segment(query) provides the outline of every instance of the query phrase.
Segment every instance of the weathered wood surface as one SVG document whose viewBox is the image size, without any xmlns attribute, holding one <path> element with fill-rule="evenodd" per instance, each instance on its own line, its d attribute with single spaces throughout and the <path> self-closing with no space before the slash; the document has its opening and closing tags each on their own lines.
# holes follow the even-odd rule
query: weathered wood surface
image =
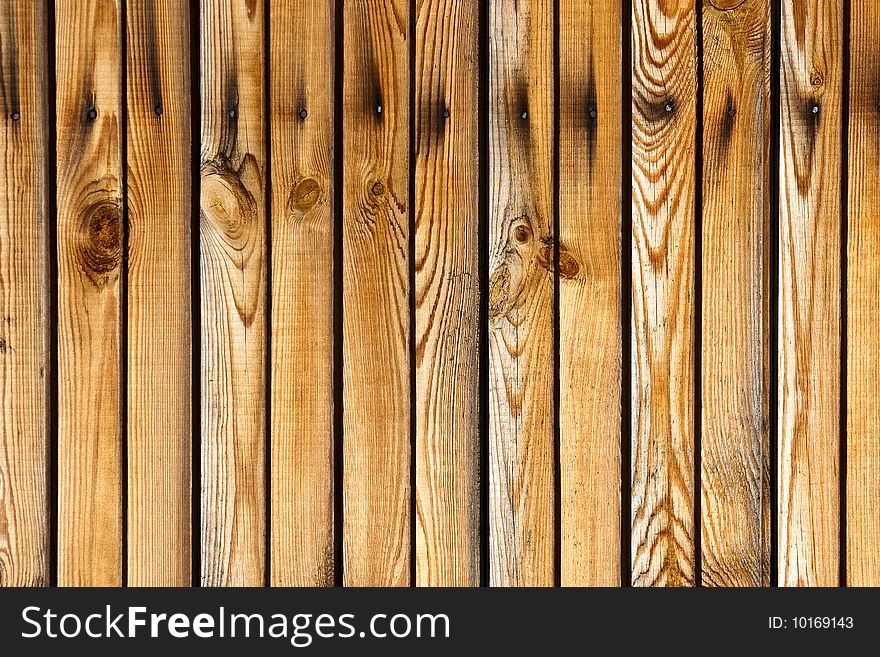
<svg viewBox="0 0 880 657">
<path fill-rule="evenodd" d="M 632 505 L 631 552 L 633 585 L 689 586 L 695 584 L 694 509 L 694 294 L 696 78 L 696 13 L 694 0 L 636 0 L 632 6 Z"/>
<path fill-rule="evenodd" d="M 768 586 L 770 579 L 770 475 L 769 468 L 770 300 L 769 277 L 770 229 L 770 10 L 768 0 L 710 0 L 703 3 L 703 144 L 702 263 L 702 329 L 701 344 L 695 345 L 702 355 L 701 464 L 700 481 L 702 586 Z"/>
<path fill-rule="evenodd" d="M 553 3 L 548 0 L 498 0 L 489 6 L 489 261 L 490 273 L 488 306 L 489 390 L 489 534 L 490 584 L 500 586 L 552 586 L 554 579 L 554 521 L 553 292 L 554 288 L 553 181 Z"/>
<path fill-rule="evenodd" d="M 202 444 L 201 467 L 201 580 L 203 585 L 263 585 L 265 576 L 265 510 L 266 282 L 265 151 L 263 1 L 201 0 L 201 209 L 200 232 Z"/>
<path fill-rule="evenodd" d="M 880 0 L 851 0 L 850 43 L 843 45 L 850 51 L 849 90 L 848 214 L 847 269 L 847 415 L 846 566 L 847 584 L 853 586 L 880 586 L 880 497 L 877 493 L 877 483 L 880 479 L 880 405 L 878 401 L 878 382 L 880 378 L 880 350 L 877 337 L 880 324 L 880 225 L 878 221 L 880 202 L 880 61 L 876 47 L 880 39 Z"/>
<path fill-rule="evenodd" d="M 189 10 L 177 0 L 159 0 L 147 3 L 127 2 L 127 199 L 129 233 L 128 244 L 128 382 L 127 421 L 128 443 L 128 585 L 133 586 L 185 586 L 191 583 L 191 466 L 192 460 L 190 234 L 191 223 Z"/>
<path fill-rule="evenodd" d="M 0 4 L 0 166 L 0 348 L 0 586 L 46 586 L 49 582 L 49 396 L 50 368 L 49 337 L 49 274 L 47 184 L 47 165 L 48 75 L 50 67 L 43 42 L 47 18 L 44 5 L 24 0 L 15 0 Z"/>
<path fill-rule="evenodd" d="M 559 26 L 559 265 L 558 269 L 560 345 L 559 358 L 560 397 L 561 585 L 612 586 L 620 585 L 621 388 L 621 20 L 619 4 L 593 0 L 588 3 L 569 1 L 560 3 Z"/>
<path fill-rule="evenodd" d="M 842 23 L 843 1 L 837 0 L 782 3 L 781 22 L 780 123 L 779 324 L 779 444 L 778 584 L 789 586 L 837 586 L 839 579 L 839 504 L 840 286 L 841 174 Z"/>
<path fill-rule="evenodd" d="M 283 0 L 270 6 L 270 87 L 272 275 L 271 414 L 271 584 L 289 586 L 325 586 L 334 584 L 333 410 L 334 336 L 334 187 L 334 5 L 323 0 Z"/>
<path fill-rule="evenodd" d="M 343 270 L 343 486 L 343 573 L 345 585 L 401 586 L 410 584 L 410 392 L 409 228 L 410 212 L 409 185 L 409 3 L 404 0 L 354 0 L 344 3 L 343 145 Z"/>
<path fill-rule="evenodd" d="M 420 0 L 416 3 L 415 68 L 415 149 L 414 174 L 415 286 L 416 468 L 416 584 L 439 586 L 478 586 L 480 571 L 479 490 L 480 419 L 479 372 L 480 274 L 479 270 L 478 35 L 478 3 L 459 0 Z"/>
<path fill-rule="evenodd" d="M 123 264 L 122 113 L 121 7 L 115 0 L 57 0 L 56 9 L 58 327 L 58 584 L 65 586 L 112 586 L 122 584 L 123 531 L 121 439 L 121 312 L 120 281 Z"/>
</svg>

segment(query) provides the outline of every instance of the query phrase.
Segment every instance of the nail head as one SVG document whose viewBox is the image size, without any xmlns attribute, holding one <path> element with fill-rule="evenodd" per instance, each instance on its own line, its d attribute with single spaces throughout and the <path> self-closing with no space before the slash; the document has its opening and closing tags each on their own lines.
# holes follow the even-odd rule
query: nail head
<svg viewBox="0 0 880 657">
<path fill-rule="evenodd" d="M 157 116 L 161 116 L 163 113 L 163 109 L 161 105 L 157 105 L 154 109 L 154 111 Z"/>
<path fill-rule="evenodd" d="M 11 119 L 14 121 L 18 121 L 21 118 L 19 113 L 17 112 L 13 112 L 11 115 Z"/>
<path fill-rule="evenodd" d="M 235 109 L 230 109 L 228 113 L 229 118 L 233 118 L 232 119 L 236 118 L 237 114 Z"/>
<path fill-rule="evenodd" d="M 378 105 L 376 109 L 377 114 L 381 114 L 383 110 L 383 109 L 382 105 Z"/>
<path fill-rule="evenodd" d="M 590 107 L 588 110 L 588 114 L 590 118 L 596 118 L 597 116 L 597 111 L 595 107 Z"/>
<path fill-rule="evenodd" d="M 667 101 L 664 106 L 665 111 L 668 113 L 672 112 L 674 108 L 674 105 L 672 101 Z"/>
<path fill-rule="evenodd" d="M 307 118 L 308 114 L 307 110 L 305 108 L 301 109 L 299 113 L 299 117 L 303 120 Z"/>
<path fill-rule="evenodd" d="M 522 111 L 521 115 L 520 115 L 523 120 L 527 119 L 528 117 L 528 112 L 526 111 Z"/>
<path fill-rule="evenodd" d="M 818 105 L 813 105 L 811 109 L 811 111 L 814 115 L 819 113 L 820 109 Z"/>
<path fill-rule="evenodd" d="M 94 120 L 97 116 L 97 110 L 94 108 L 90 108 L 88 112 L 88 118 Z"/>
<path fill-rule="evenodd" d="M 446 108 L 444 108 L 442 112 L 443 119 L 444 118 L 449 118 L 450 114 L 450 111 Z"/>
</svg>

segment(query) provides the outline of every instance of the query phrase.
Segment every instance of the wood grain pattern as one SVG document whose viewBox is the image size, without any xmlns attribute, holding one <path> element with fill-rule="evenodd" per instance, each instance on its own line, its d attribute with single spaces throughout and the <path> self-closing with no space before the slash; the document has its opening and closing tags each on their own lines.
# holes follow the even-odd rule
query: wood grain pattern
<svg viewBox="0 0 880 657">
<path fill-rule="evenodd" d="M 417 2 L 415 78 L 415 220 L 416 398 L 416 584 L 434 586 L 479 586 L 480 560 L 479 508 L 480 427 L 479 366 L 479 241 L 478 62 L 478 3 L 455 0 L 421 0 Z"/>
<path fill-rule="evenodd" d="M 694 295 L 696 72 L 696 20 L 694 0 L 636 0 L 632 7 L 632 467 L 632 527 L 631 534 L 632 584 L 639 586 L 693 586 L 695 551 L 694 544 Z"/>
<path fill-rule="evenodd" d="M 768 0 L 710 0 L 702 4 L 704 102 L 703 106 L 702 325 L 702 355 L 701 478 L 701 548 L 703 586 L 767 586 L 770 580 L 769 366 L 770 146 L 770 13 Z"/>
<path fill-rule="evenodd" d="M 840 382 L 840 199 L 842 56 L 842 1 L 838 0 L 782 3 L 780 96 L 781 100 L 780 145 L 779 442 L 778 584 L 796 586 L 837 586 L 839 579 L 839 408 Z"/>
<path fill-rule="evenodd" d="M 127 139 L 129 248 L 128 253 L 128 515 L 128 584 L 132 586 L 186 586 L 191 582 L 191 348 L 190 239 L 191 210 L 189 62 L 189 13 L 186 5 L 172 0 L 127 3 Z"/>
<path fill-rule="evenodd" d="M 47 93 L 48 65 L 42 38 L 47 25 L 44 5 L 23 0 L 14 0 L 0 4 L 0 159 L 0 338 L 0 586 L 46 586 L 49 581 L 49 483 L 48 459 L 49 441 L 49 312 L 47 184 L 46 148 L 48 108 Z"/>
<path fill-rule="evenodd" d="M 401 0 L 351 0 L 345 4 L 344 26 L 343 133 L 343 377 L 344 438 L 343 569 L 345 585 L 401 586 L 410 584 L 410 478 L 409 237 L 409 129 L 408 2 Z"/>
<path fill-rule="evenodd" d="M 613 586 L 620 585 L 621 302 L 621 124 L 621 20 L 619 4 L 594 1 L 585 3 L 569 0 L 560 3 L 559 26 L 559 141 L 559 300 L 560 348 L 559 357 L 560 399 L 561 585 Z"/>
<path fill-rule="evenodd" d="M 553 310 L 554 263 L 553 206 L 553 6 L 549 0 L 500 0 L 490 4 L 489 13 L 489 333 L 489 532 L 490 584 L 496 586 L 551 586 L 554 578 L 554 561 Z"/>
<path fill-rule="evenodd" d="M 261 0 L 201 0 L 201 215 L 202 475 L 201 521 L 202 585 L 263 585 L 265 568 L 265 369 L 266 223 L 264 197 L 265 171 L 263 80 L 263 4 Z"/>
<path fill-rule="evenodd" d="M 115 0 L 59 0 L 56 4 L 58 302 L 58 466 L 58 583 L 63 586 L 113 586 L 122 583 L 122 524 L 120 282 L 123 254 L 121 142 L 123 138 L 121 118 L 121 10 Z"/>
<path fill-rule="evenodd" d="M 877 390 L 880 379 L 880 351 L 877 339 L 877 328 L 880 324 L 880 228 L 878 221 L 880 202 L 880 56 L 876 48 L 880 37 L 880 0 L 851 0 L 850 49 L 848 188 L 847 297 L 847 481 L 846 533 L 847 541 L 846 585 L 854 586 L 880 586 L 880 498 L 877 494 L 877 483 L 880 478 L 880 409 Z"/>
<path fill-rule="evenodd" d="M 333 232 L 334 26 L 333 3 L 317 0 L 288 0 L 272 3 L 270 15 L 270 83 L 272 250 L 271 581 L 273 585 L 300 586 L 334 585 L 333 411 L 334 333 Z"/>
</svg>

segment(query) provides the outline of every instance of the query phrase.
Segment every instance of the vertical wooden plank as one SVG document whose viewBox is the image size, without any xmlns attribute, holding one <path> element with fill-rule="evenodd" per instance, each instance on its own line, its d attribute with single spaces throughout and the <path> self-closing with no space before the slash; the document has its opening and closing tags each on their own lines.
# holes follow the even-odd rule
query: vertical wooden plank
<svg viewBox="0 0 880 657">
<path fill-rule="evenodd" d="M 768 0 L 711 0 L 702 3 L 704 100 L 703 108 L 702 323 L 702 351 L 701 524 L 702 585 L 708 586 L 767 586 L 770 580 L 769 381 L 770 113 L 770 13 Z"/>
<path fill-rule="evenodd" d="M 201 255 L 202 433 L 202 498 L 201 502 L 202 584 L 210 586 L 263 585 L 265 564 L 265 306 L 266 284 L 265 161 L 263 87 L 263 2 L 259 0 L 201 0 Z"/>
<path fill-rule="evenodd" d="M 343 409 L 344 452 L 343 553 L 345 585 L 395 586 L 410 584 L 410 466 L 409 249 L 409 129 L 408 2 L 404 0 L 350 0 L 344 4 L 343 157 Z"/>
<path fill-rule="evenodd" d="M 334 16 L 333 3 L 322 0 L 286 0 L 272 3 L 270 17 L 270 123 L 272 150 L 272 318 L 271 581 L 273 585 L 299 586 L 334 585 L 333 410 L 334 335 L 333 246 Z"/>
<path fill-rule="evenodd" d="M 417 0 L 415 99 L 415 200 L 416 408 L 416 465 L 417 487 L 416 581 L 418 585 L 479 586 L 480 561 L 479 500 L 479 412 L 479 223 L 478 80 L 478 3 L 459 0 Z"/>
<path fill-rule="evenodd" d="M 58 446 L 58 584 L 64 586 L 111 586 L 121 584 L 122 530 L 121 488 L 120 281 L 123 247 L 121 146 L 122 134 L 121 107 L 121 10 L 116 0 L 58 0 L 56 4 L 58 312 L 59 329 L 58 342 L 59 427 Z"/>
<path fill-rule="evenodd" d="M 171 0 L 127 3 L 127 139 L 129 248 L 128 253 L 128 584 L 134 586 L 186 586 L 191 582 L 191 366 L 190 226 L 191 222 L 189 15 L 187 4 Z"/>
<path fill-rule="evenodd" d="M 559 297 L 560 348 L 559 359 L 560 395 L 561 585 L 615 586 L 620 584 L 620 560 L 621 298 L 621 163 L 620 159 L 621 109 L 621 20 L 619 3 L 564 1 L 560 3 L 559 28 L 559 126 L 559 220 L 560 224 Z"/>
<path fill-rule="evenodd" d="M 694 584 L 694 483 L 693 460 L 694 438 L 694 238 L 696 83 L 696 17 L 694 0 L 634 0 L 632 18 L 632 396 L 632 584 L 639 586 L 689 586 Z"/>
<path fill-rule="evenodd" d="M 49 323 L 49 267 L 47 233 L 46 168 L 47 140 L 47 63 L 45 53 L 46 14 L 42 3 L 14 0 L 0 4 L 0 101 L 2 108 L 0 139 L 0 325 L 0 586 L 47 586 L 49 579 L 48 431 L 49 367 L 48 339 Z"/>
<path fill-rule="evenodd" d="M 780 585 L 837 586 L 839 578 L 839 430 L 840 360 L 840 161 L 842 66 L 842 0 L 784 1 L 781 14 L 780 150 L 779 434 L 778 581 Z"/>
<path fill-rule="evenodd" d="M 548 0 L 499 0 L 489 5 L 489 193 L 489 428 L 490 578 L 492 586 L 552 586 L 554 577 L 553 292 L 554 280 L 553 187 L 553 3 Z"/>
<path fill-rule="evenodd" d="M 880 479 L 880 406 L 878 402 L 878 382 L 880 378 L 880 352 L 877 340 L 877 328 L 880 324 L 880 230 L 877 219 L 880 208 L 880 59 L 876 46 L 880 40 L 880 0 L 851 0 L 850 43 L 845 45 L 850 53 L 849 105 L 848 202 L 849 206 L 847 256 L 847 508 L 847 584 L 853 586 L 880 586 L 880 498 L 877 494 L 877 483 Z"/>
</svg>

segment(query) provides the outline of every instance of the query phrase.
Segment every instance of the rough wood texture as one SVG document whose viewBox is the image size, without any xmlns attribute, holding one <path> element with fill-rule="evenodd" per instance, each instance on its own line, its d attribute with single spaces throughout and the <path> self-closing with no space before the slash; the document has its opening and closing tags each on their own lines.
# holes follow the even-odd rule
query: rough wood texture
<svg viewBox="0 0 880 657">
<path fill-rule="evenodd" d="M 632 412 L 632 584 L 639 586 L 688 586 L 694 584 L 694 359 L 694 290 L 696 71 L 696 17 L 694 0 L 634 0 L 632 18 Z"/>
<path fill-rule="evenodd" d="M 263 4 L 261 0 L 201 0 L 201 204 L 202 494 L 201 502 L 202 578 L 203 585 L 263 585 L 265 564 L 265 307 L 266 285 L 265 158 L 263 88 Z"/>
<path fill-rule="evenodd" d="M 56 4 L 58 308 L 58 417 L 58 584 L 65 586 L 113 586 L 122 583 L 122 507 L 120 344 L 120 279 L 123 257 L 121 142 L 123 138 L 121 118 L 121 10 L 115 0 L 59 0 Z"/>
<path fill-rule="evenodd" d="M 497 586 L 548 586 L 554 583 L 554 556 L 553 314 L 554 258 L 553 211 L 553 4 L 548 0 L 500 0 L 489 5 L 489 268 L 489 461 L 490 583 Z"/>
<path fill-rule="evenodd" d="M 839 461 L 840 326 L 840 194 L 842 46 L 842 0 L 815 0 L 782 3 L 780 99 L 780 160 L 779 333 L 778 584 L 785 586 L 837 586 L 839 579 Z"/>
<path fill-rule="evenodd" d="M 621 20 L 619 3 L 564 1 L 560 3 L 559 48 L 560 85 L 559 202 L 560 393 L 561 585 L 616 586 L 620 584 L 620 521 L 621 269 L 621 124 Z"/>
<path fill-rule="evenodd" d="M 343 133 L 343 290 L 344 526 L 344 580 L 346 585 L 400 586 L 410 584 L 410 477 L 409 238 L 409 200 L 408 196 L 409 130 L 408 3 L 404 0 L 352 0 L 345 3 L 344 28 Z"/>
<path fill-rule="evenodd" d="M 702 585 L 707 586 L 767 586 L 770 581 L 769 404 L 770 109 L 770 13 L 768 0 L 707 0 L 702 6 L 704 55 L 702 269 L 702 341 L 697 347 L 702 352 L 701 512 Z"/>
<path fill-rule="evenodd" d="M 421 0 L 417 3 L 415 95 L 416 103 L 415 146 L 415 227 L 416 381 L 416 584 L 438 586 L 479 586 L 480 555 L 479 512 L 480 421 L 479 372 L 479 239 L 478 66 L 478 3 L 458 0 Z"/>
<path fill-rule="evenodd" d="M 333 4 L 322 0 L 287 0 L 270 5 L 270 115 L 272 154 L 272 315 L 271 584 L 290 586 L 328 586 L 334 584 L 333 430 L 334 312 L 333 229 L 334 21 Z"/>
<path fill-rule="evenodd" d="M 877 493 L 877 483 L 880 479 L 880 407 L 878 403 L 878 382 L 880 378 L 880 354 L 876 331 L 880 323 L 880 229 L 877 224 L 880 205 L 880 67 L 877 45 L 880 40 L 880 0 L 851 0 L 851 28 L 850 49 L 848 189 L 849 204 L 847 256 L 847 494 L 847 584 L 851 586 L 880 586 L 880 497 Z"/>
<path fill-rule="evenodd" d="M 48 63 L 45 56 L 44 37 L 46 17 L 43 5 L 25 0 L 14 0 L 0 4 L 0 201 L 0 389 L 0 586 L 47 586 L 49 579 L 49 507 L 48 501 L 49 396 L 49 299 L 46 186 L 47 90 Z"/>
<path fill-rule="evenodd" d="M 128 255 L 128 584 L 132 586 L 185 586 L 191 583 L 191 366 L 190 226 L 192 220 L 190 159 L 189 14 L 187 5 L 173 0 L 127 3 L 128 193 L 129 248 Z"/>
</svg>

